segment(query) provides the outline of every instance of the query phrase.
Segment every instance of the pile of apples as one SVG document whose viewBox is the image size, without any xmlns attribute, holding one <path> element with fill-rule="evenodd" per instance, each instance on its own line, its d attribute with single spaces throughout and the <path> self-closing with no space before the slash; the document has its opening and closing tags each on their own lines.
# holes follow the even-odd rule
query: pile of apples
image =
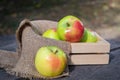
<svg viewBox="0 0 120 80">
<path fill-rule="evenodd" d="M 80 21 L 80 19 L 74 16 L 70 15 L 63 17 L 58 23 L 57 27 L 53 29 L 52 27 L 52 29 L 48 29 L 48 30 L 44 32 L 42 36 L 48 38 L 54 39 L 56 40 L 60 40 L 72 42 L 97 42 L 97 38 L 95 34 L 95 33 L 84 27 L 83 23 Z"/>
<path fill-rule="evenodd" d="M 53 29 L 50 29 L 44 32 L 42 36 L 47 38 L 51 38 L 51 39 L 67 41 L 72 42 L 96 42 L 97 40 L 97 38 L 95 34 L 83 26 L 83 24 L 80 20 L 80 19 L 74 16 L 68 15 L 70 16 L 66 16 L 61 19 L 58 23 L 57 27 Z M 59 75 L 63 73 L 67 65 L 67 57 L 63 50 L 55 46 L 43 46 L 45 47 L 41 47 L 37 52 L 35 58 L 35 66 L 37 71 L 42 75 L 46 77 L 54 77 Z"/>
</svg>

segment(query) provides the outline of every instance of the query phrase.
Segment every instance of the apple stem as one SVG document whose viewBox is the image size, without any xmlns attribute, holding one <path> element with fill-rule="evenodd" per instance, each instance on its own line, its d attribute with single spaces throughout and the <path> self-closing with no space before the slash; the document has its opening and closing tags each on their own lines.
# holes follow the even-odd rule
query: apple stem
<svg viewBox="0 0 120 80">
<path fill-rule="evenodd" d="M 70 24 L 67 22 L 68 23 L 66 23 L 69 28 Z"/>
<path fill-rule="evenodd" d="M 58 51 L 59 50 L 55 50 L 54 54 L 55 52 L 55 55 Z"/>
<path fill-rule="evenodd" d="M 55 53 L 55 54 L 59 51 L 57 50 L 55 50 L 55 52 L 53 50 L 49 49 L 50 51 Z"/>
</svg>

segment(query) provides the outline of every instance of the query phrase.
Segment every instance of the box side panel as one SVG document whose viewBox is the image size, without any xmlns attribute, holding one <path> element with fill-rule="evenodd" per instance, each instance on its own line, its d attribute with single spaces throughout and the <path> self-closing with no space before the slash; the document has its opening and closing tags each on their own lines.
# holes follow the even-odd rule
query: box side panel
<svg viewBox="0 0 120 80">
<path fill-rule="evenodd" d="M 71 57 L 71 60 L 69 64 L 70 65 L 89 65 L 102 64 L 108 64 L 109 62 L 109 54 L 83 54 L 79 55 L 77 54 L 75 55 L 71 55 L 70 59 Z"/>
</svg>

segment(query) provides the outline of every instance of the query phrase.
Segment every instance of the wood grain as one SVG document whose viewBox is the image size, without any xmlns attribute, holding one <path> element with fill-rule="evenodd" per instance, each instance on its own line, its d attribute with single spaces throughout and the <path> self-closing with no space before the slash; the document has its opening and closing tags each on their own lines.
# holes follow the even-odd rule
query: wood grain
<svg viewBox="0 0 120 80">
<path fill-rule="evenodd" d="M 109 64 L 109 54 L 77 54 L 73 55 L 70 55 L 70 57 L 71 61 L 70 61 L 69 65 L 90 65 L 103 64 Z"/>
</svg>

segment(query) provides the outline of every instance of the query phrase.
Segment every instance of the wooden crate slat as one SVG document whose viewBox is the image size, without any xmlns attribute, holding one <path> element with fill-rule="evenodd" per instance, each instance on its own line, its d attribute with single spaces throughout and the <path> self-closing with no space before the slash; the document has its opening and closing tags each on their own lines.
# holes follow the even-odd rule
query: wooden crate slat
<svg viewBox="0 0 120 80">
<path fill-rule="evenodd" d="M 70 55 L 71 60 L 69 64 L 70 65 L 90 65 L 103 64 L 109 64 L 109 54 L 74 54 L 76 55 L 72 54 L 74 55 Z"/>
</svg>

